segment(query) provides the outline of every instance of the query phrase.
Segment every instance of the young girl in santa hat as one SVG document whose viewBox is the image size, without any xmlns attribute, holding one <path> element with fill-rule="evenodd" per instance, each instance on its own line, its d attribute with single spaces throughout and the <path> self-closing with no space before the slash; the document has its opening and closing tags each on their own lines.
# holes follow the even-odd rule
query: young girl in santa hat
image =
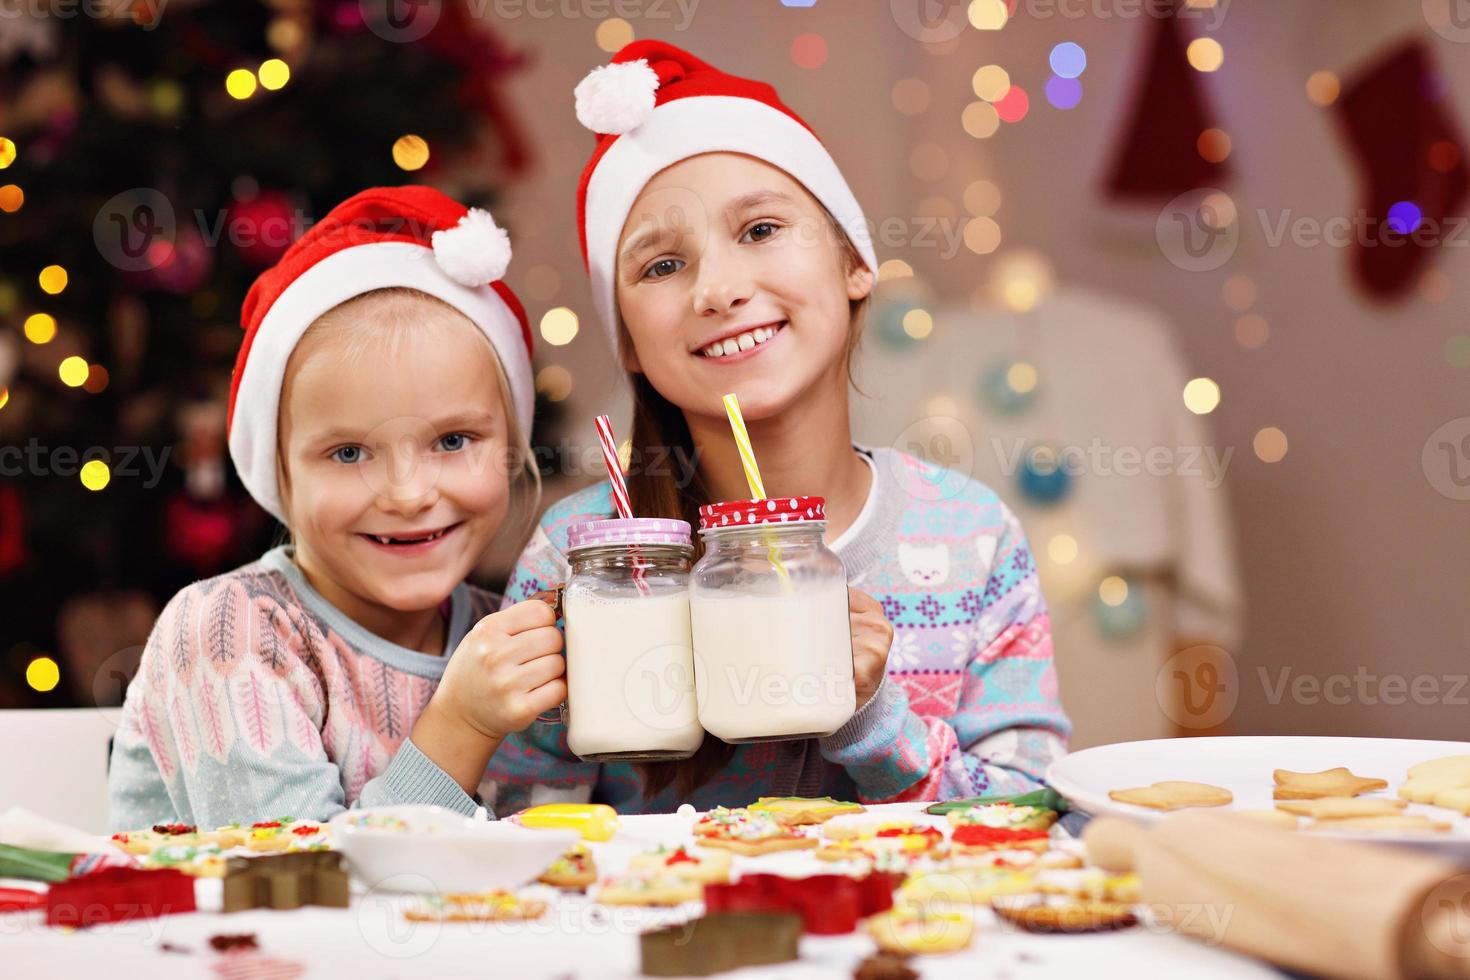
<svg viewBox="0 0 1470 980">
<path fill-rule="evenodd" d="M 1059 702 L 1048 617 L 1025 538 L 1014 516 L 987 486 L 893 450 L 853 445 L 848 414 L 849 367 L 877 267 L 863 213 L 835 163 L 807 125 L 765 84 L 729 76 L 672 45 L 644 40 L 627 46 L 576 88 L 577 118 L 600 137 L 579 187 L 580 232 L 598 313 L 631 378 L 634 396 L 632 460 L 657 460 L 678 449 L 699 462 L 691 483 L 666 467 L 632 467 L 627 480 L 634 514 L 700 522 L 699 506 L 750 496 L 721 397 L 737 394 L 769 497 L 816 495 L 826 499 L 826 542 L 842 559 L 847 577 L 858 710 L 838 731 L 822 739 L 732 746 L 708 735 L 692 760 L 642 765 L 584 763 L 568 752 L 565 725 L 540 721 L 507 741 L 491 764 L 501 813 L 543 799 L 590 797 L 629 812 L 671 810 L 680 803 L 743 805 L 762 795 L 834 796 L 874 801 L 954 798 L 1035 789 L 1051 759 L 1063 752 L 1069 727 Z M 548 511 L 519 562 L 507 592 L 521 598 L 565 579 L 568 528 L 614 513 L 606 482 L 561 501 Z"/>
<path fill-rule="evenodd" d="M 231 389 L 229 447 L 242 482 L 255 499 L 289 529 L 291 543 L 240 569 L 188 586 L 175 596 L 156 623 L 127 696 L 110 766 L 111 824 L 120 831 L 175 821 L 209 828 L 288 815 L 319 820 L 350 806 L 422 802 L 473 813 L 488 759 L 504 737 L 565 697 L 560 636 L 545 602 L 525 602 L 494 612 L 501 600 L 463 582 L 517 506 L 533 508 L 539 485 L 526 444 L 532 415 L 531 334 L 519 301 L 500 280 L 511 255 L 508 238 L 485 211 L 467 209 L 427 186 L 364 190 L 331 211 L 253 284 L 243 307 L 244 334 Z"/>
</svg>

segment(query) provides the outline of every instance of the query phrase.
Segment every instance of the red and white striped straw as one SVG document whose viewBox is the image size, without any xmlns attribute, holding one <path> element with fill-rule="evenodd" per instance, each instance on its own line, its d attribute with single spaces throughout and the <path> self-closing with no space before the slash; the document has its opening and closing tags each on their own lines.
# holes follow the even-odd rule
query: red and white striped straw
<svg viewBox="0 0 1470 980">
<path fill-rule="evenodd" d="M 611 485 L 611 495 L 620 518 L 629 520 L 633 517 L 626 484 L 618 454 L 609 416 L 601 414 L 594 419 Z M 646 596 L 651 594 L 651 589 L 646 580 L 646 573 L 642 556 L 636 546 L 631 549 L 631 556 L 634 562 L 633 579 L 640 593 Z"/>
<path fill-rule="evenodd" d="M 611 484 L 613 501 L 620 517 L 626 519 L 633 517 L 629 501 L 627 488 L 618 455 L 609 416 L 600 414 L 595 420 L 597 430 Z"/>
</svg>

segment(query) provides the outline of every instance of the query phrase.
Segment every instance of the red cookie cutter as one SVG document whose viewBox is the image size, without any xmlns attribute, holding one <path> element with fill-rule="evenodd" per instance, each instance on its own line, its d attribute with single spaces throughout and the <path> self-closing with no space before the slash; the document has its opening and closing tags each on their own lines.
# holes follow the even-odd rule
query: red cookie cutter
<svg viewBox="0 0 1470 980">
<path fill-rule="evenodd" d="M 175 869 L 142 869 L 113 867 L 52 884 L 46 899 L 46 922 L 53 926 L 85 927 L 101 923 L 125 921 L 195 911 L 194 879 Z"/>
<path fill-rule="evenodd" d="M 903 876 L 886 872 L 872 872 L 862 878 L 828 874 L 801 878 L 788 878 L 771 874 L 744 875 L 737 883 L 709 885 L 704 888 L 706 913 L 741 911 L 791 911 L 802 917 L 806 933 L 817 935 L 842 935 L 854 932 L 859 920 L 891 908 L 893 892 L 902 882 Z"/>
</svg>

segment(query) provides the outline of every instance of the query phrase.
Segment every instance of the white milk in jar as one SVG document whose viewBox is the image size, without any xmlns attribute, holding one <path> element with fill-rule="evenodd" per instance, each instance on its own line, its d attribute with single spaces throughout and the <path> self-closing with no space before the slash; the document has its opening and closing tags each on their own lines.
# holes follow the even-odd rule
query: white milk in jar
<svg viewBox="0 0 1470 980">
<path fill-rule="evenodd" d="M 643 761 L 688 758 L 703 740 L 695 696 L 687 580 L 691 550 L 687 522 L 657 519 L 621 519 L 591 522 L 573 527 L 569 534 L 570 577 L 563 592 L 566 646 L 568 746 L 580 758 L 598 761 Z"/>
<path fill-rule="evenodd" d="M 701 508 L 701 532 L 707 551 L 691 573 L 690 599 L 699 719 L 704 728 L 727 743 L 813 737 L 833 733 L 855 713 L 856 705 L 846 579 L 840 560 L 821 541 L 825 525 L 824 502 L 816 496 L 714 504 Z"/>
</svg>

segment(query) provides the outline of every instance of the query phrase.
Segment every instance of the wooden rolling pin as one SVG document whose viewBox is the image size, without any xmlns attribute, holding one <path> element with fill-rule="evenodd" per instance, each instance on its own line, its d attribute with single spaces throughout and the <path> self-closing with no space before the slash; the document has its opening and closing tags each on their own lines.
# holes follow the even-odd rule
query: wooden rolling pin
<svg viewBox="0 0 1470 980">
<path fill-rule="evenodd" d="M 1399 848 L 1338 840 L 1270 826 L 1243 815 L 1199 810 L 1170 815 L 1149 828 L 1115 816 L 1091 820 L 1083 835 L 1092 862 L 1111 871 L 1135 870 L 1141 879 L 1142 903 L 1176 931 L 1305 973 L 1356 980 L 1396 980 L 1470 977 L 1470 864 Z"/>
</svg>

